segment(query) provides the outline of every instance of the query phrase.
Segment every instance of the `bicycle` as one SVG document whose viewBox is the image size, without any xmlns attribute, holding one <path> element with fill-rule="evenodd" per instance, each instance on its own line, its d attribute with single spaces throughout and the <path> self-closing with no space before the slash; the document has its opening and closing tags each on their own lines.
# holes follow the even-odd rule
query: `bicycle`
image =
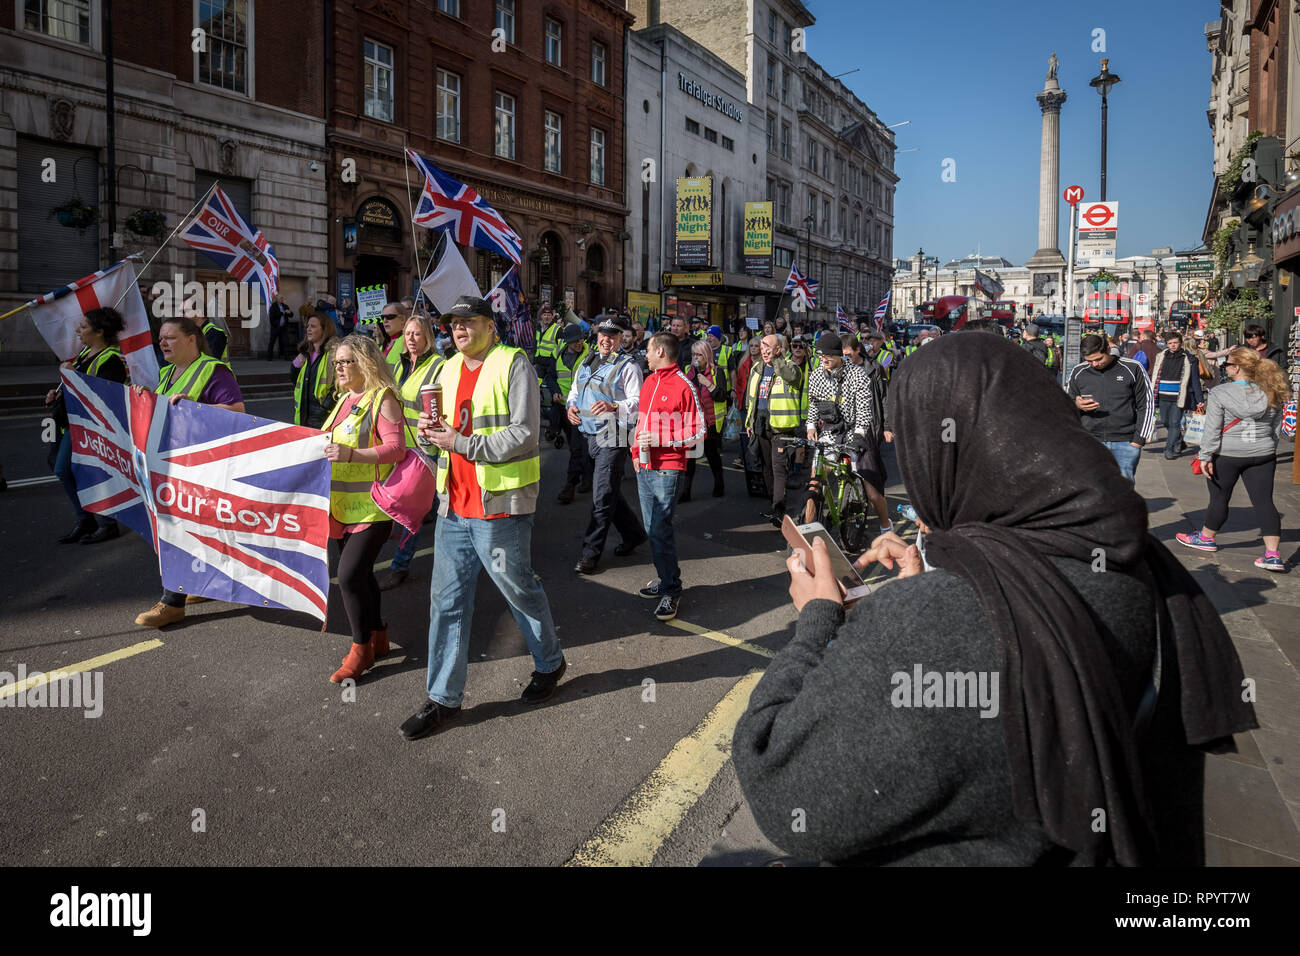
<svg viewBox="0 0 1300 956">
<path fill-rule="evenodd" d="M 785 439 L 785 445 L 812 448 L 814 452 L 809 483 L 810 496 L 804 507 L 803 523 L 820 522 L 836 537 L 845 553 L 859 553 L 868 546 L 871 536 L 871 514 L 863 478 L 856 473 L 857 455 L 850 446 L 828 437 L 823 437 L 815 441 L 797 438 Z"/>
</svg>

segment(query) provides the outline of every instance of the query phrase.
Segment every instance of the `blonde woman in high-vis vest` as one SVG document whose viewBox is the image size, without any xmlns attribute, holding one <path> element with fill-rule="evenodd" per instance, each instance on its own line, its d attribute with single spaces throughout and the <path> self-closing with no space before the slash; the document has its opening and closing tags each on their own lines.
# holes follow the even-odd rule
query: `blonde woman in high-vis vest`
<svg viewBox="0 0 1300 956">
<path fill-rule="evenodd" d="M 392 519 L 373 502 L 370 492 L 373 482 L 387 478 L 396 463 L 405 456 L 404 417 L 392 371 L 374 340 L 355 334 L 345 337 L 334 351 L 333 362 L 340 398 L 322 429 L 331 435 L 324 454 L 331 463 L 330 536 L 339 539 L 338 581 L 352 633 L 352 645 L 340 668 L 329 678 L 336 683 L 357 678 L 389 650 L 387 627 L 381 616 L 380 589 L 372 568 L 392 529 Z"/>
</svg>

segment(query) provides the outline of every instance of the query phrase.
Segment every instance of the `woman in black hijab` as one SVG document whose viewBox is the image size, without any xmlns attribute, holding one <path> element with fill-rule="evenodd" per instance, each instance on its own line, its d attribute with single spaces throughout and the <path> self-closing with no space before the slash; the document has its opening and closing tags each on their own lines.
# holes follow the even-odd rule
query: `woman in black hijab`
<svg viewBox="0 0 1300 956">
<path fill-rule="evenodd" d="M 1251 706 L 1241 701 L 1242 668 L 1215 609 L 1181 565 L 1147 531 L 1146 508 L 1104 447 L 1084 431 L 1070 402 L 1029 354 L 995 335 L 944 335 L 906 362 L 891 384 L 888 412 L 904 482 L 923 525 L 925 574 L 900 538 L 883 535 L 864 558 L 914 565 L 844 614 L 823 546 L 814 547 L 812 574 L 791 556 L 791 593 L 801 611 L 795 638 L 769 666 L 736 730 L 733 752 L 737 774 L 758 822 L 770 839 L 796 857 L 854 863 L 1132 865 L 1203 862 L 1201 807 L 1203 748 L 1231 746 L 1230 735 L 1257 726 Z"/>
</svg>

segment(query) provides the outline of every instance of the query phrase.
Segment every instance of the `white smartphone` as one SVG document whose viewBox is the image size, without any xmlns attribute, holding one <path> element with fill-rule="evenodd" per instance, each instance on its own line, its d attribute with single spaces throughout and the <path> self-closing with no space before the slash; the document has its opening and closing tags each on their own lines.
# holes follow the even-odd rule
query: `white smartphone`
<svg viewBox="0 0 1300 956">
<path fill-rule="evenodd" d="M 821 523 L 815 522 L 796 526 L 787 514 L 783 523 L 783 532 L 792 549 L 799 552 L 804 563 L 811 573 L 814 566 L 811 551 L 811 540 L 821 537 L 831 559 L 833 572 L 840 587 L 846 609 L 870 592 L 870 586 L 864 583 L 850 561 Z"/>
</svg>

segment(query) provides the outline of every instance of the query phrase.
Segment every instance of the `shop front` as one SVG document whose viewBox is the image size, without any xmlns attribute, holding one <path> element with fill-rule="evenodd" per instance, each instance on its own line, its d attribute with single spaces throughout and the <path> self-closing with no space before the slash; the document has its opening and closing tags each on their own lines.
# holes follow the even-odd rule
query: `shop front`
<svg viewBox="0 0 1300 956">
<path fill-rule="evenodd" d="M 1284 347 L 1289 365 L 1289 384 L 1291 400 L 1300 399 L 1300 277 L 1300 188 L 1296 188 L 1281 198 L 1276 205 L 1270 225 L 1274 259 L 1273 303 L 1274 317 L 1271 341 Z M 1294 456 L 1292 478 L 1293 484 L 1300 484 L 1300 456 Z"/>
<path fill-rule="evenodd" d="M 760 328 L 768 310 L 768 300 L 779 287 L 777 280 L 714 271 L 710 272 L 666 272 L 661 275 L 664 292 L 664 314 L 681 315 L 690 323 L 696 318 L 702 319 L 706 325 L 718 325 L 733 334 L 746 324 L 746 318 L 757 318 Z"/>
</svg>

